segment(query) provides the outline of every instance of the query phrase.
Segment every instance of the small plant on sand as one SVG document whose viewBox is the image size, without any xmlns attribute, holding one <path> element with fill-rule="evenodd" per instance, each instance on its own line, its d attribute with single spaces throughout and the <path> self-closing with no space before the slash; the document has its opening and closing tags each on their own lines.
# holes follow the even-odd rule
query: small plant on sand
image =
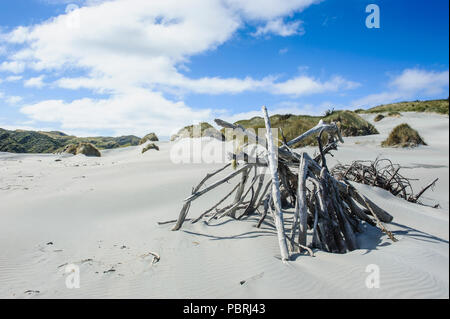
<svg viewBox="0 0 450 319">
<path fill-rule="evenodd" d="M 100 152 L 93 144 L 89 143 L 81 143 L 77 146 L 76 153 L 77 154 L 83 154 L 86 156 L 101 157 L 101 153 Z"/>
<path fill-rule="evenodd" d="M 391 132 L 386 140 L 381 143 L 382 147 L 415 147 L 419 145 L 427 145 L 417 131 L 412 129 L 408 124 L 404 123 L 395 127 Z"/>
<path fill-rule="evenodd" d="M 170 139 L 171 141 L 175 141 L 184 138 L 191 138 L 208 137 L 215 138 L 220 140 L 224 140 L 223 134 L 213 127 L 213 126 L 206 122 L 201 122 L 200 124 L 187 126 L 179 130 L 177 134 L 172 135 Z"/>
<path fill-rule="evenodd" d="M 154 133 L 149 133 L 140 140 L 139 145 L 141 145 L 148 141 L 155 142 L 155 141 L 159 141 L 159 140 L 156 134 Z"/>
<path fill-rule="evenodd" d="M 378 122 L 385 118 L 385 116 L 381 114 L 379 114 L 374 118 L 374 122 Z"/>
<path fill-rule="evenodd" d="M 159 151 L 159 147 L 154 143 L 152 143 L 146 146 L 142 149 L 142 154 L 146 152 L 151 149 L 155 149 L 155 150 Z"/>
<path fill-rule="evenodd" d="M 396 111 L 392 111 L 387 114 L 389 117 L 401 117 L 401 113 Z"/>
<path fill-rule="evenodd" d="M 66 146 L 63 151 L 65 153 L 76 155 L 77 147 L 77 145 L 75 144 L 70 144 Z"/>
</svg>

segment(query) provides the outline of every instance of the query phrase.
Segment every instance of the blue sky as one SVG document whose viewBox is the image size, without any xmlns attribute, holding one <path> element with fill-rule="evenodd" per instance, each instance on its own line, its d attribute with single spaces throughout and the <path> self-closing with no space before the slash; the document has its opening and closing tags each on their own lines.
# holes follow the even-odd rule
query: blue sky
<svg viewBox="0 0 450 319">
<path fill-rule="evenodd" d="M 78 135 L 114 135 L 129 134 L 144 135 L 152 130 L 166 137 L 182 126 L 219 117 L 234 120 L 260 115 L 260 105 L 267 105 L 271 113 L 321 114 L 330 107 L 353 109 L 397 101 L 448 97 L 449 23 L 449 1 L 437 0 L 432 1 L 296 0 L 189 0 L 118 0 L 110 1 L 19 0 L 0 2 L 0 128 L 55 129 Z M 366 28 L 366 6 L 374 3 L 380 8 L 380 28 Z"/>
</svg>

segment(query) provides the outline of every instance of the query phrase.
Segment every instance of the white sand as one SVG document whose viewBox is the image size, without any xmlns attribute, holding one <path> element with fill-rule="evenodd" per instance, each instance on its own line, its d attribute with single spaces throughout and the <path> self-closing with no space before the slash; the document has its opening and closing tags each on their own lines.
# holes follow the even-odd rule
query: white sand
<svg viewBox="0 0 450 319">
<path fill-rule="evenodd" d="M 157 222 L 176 218 L 182 205 L 192 186 L 209 171 L 222 165 L 216 164 L 175 165 L 169 161 L 170 143 L 159 143 L 161 152 L 150 151 L 141 156 L 139 146 L 103 152 L 103 158 L 90 158 L 79 156 L 0 154 L 0 298 L 120 298 L 385 298 L 449 298 L 449 138 L 449 116 L 408 113 L 401 118 L 387 118 L 375 124 L 381 134 L 376 136 L 345 138 L 346 142 L 329 162 L 330 167 L 337 161 L 347 163 L 354 159 L 373 159 L 380 154 L 406 167 L 402 174 L 421 180 L 414 184 L 416 191 L 436 177 L 440 178 L 434 192 L 425 193 L 425 201 L 440 204 L 442 208 L 434 209 L 406 202 L 380 189 L 364 186 L 358 187 L 394 216 L 394 223 L 388 226 L 400 241 L 393 243 L 370 225 L 358 238 L 362 248 L 344 255 L 317 252 L 315 258 L 301 256 L 285 265 L 280 260 L 275 234 L 270 227 L 254 228 L 255 218 L 244 221 L 221 220 L 221 226 L 186 223 L 180 232 L 172 232 L 169 225 L 158 226 Z M 385 149 L 378 146 L 394 126 L 404 122 L 410 123 L 422 135 L 429 146 L 415 149 Z M 79 265 L 81 272 L 81 289 L 66 289 L 64 266 L 67 262 Z M 380 288 L 366 288 L 366 266 L 377 264 L 380 270 Z M 190 216 L 196 216 L 226 190 L 222 189 L 207 198 L 202 198 L 191 207 Z M 152 257 L 141 257 L 149 251 L 157 252 L 161 257 L 160 262 L 152 265 Z M 370 121 L 375 116 L 366 115 Z M 116 271 L 103 273 L 111 268 Z"/>
</svg>

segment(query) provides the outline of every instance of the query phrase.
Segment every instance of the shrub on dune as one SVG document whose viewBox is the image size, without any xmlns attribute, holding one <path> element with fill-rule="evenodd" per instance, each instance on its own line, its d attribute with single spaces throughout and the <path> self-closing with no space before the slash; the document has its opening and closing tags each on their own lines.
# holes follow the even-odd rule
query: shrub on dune
<svg viewBox="0 0 450 319">
<path fill-rule="evenodd" d="M 63 151 L 65 153 L 76 155 L 77 147 L 77 145 L 75 144 L 70 144 L 66 146 Z"/>
<path fill-rule="evenodd" d="M 385 118 L 385 116 L 381 114 L 379 114 L 374 118 L 374 122 L 378 122 Z"/>
<path fill-rule="evenodd" d="M 84 154 L 85 156 L 100 157 L 101 157 L 101 153 L 100 152 L 93 144 L 89 143 L 81 143 L 77 146 L 76 153 L 77 154 Z"/>
<path fill-rule="evenodd" d="M 154 143 L 152 143 L 146 146 L 142 149 L 142 154 L 146 152 L 151 149 L 155 149 L 155 150 L 159 151 L 159 147 Z"/>
<path fill-rule="evenodd" d="M 215 138 L 220 140 L 224 140 L 224 137 L 221 132 L 208 123 L 206 122 L 201 122 L 200 124 L 187 126 L 178 131 L 178 133 L 171 136 L 171 141 L 175 141 L 184 138 L 189 138 L 208 137 Z"/>
<path fill-rule="evenodd" d="M 141 145 L 148 141 L 155 142 L 155 141 L 159 141 L 159 140 L 156 134 L 154 133 L 149 133 L 140 140 L 139 145 Z"/>
<path fill-rule="evenodd" d="M 419 145 L 427 145 L 423 139 L 416 130 L 412 129 L 408 124 L 404 123 L 395 127 L 391 132 L 386 140 L 381 143 L 382 147 L 415 147 Z"/>
<path fill-rule="evenodd" d="M 392 111 L 387 114 L 389 117 L 401 117 L 401 113 L 396 111 Z"/>
</svg>

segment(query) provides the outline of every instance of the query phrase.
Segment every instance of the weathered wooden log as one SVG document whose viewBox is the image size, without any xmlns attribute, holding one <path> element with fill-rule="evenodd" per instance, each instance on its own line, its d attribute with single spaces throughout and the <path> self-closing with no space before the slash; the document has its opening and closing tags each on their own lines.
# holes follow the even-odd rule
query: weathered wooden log
<svg viewBox="0 0 450 319">
<path fill-rule="evenodd" d="M 320 120 L 320 121 L 316 126 L 297 137 L 293 139 L 286 144 L 287 146 L 291 146 L 296 144 L 300 142 L 308 137 L 317 133 L 321 131 L 322 130 L 329 132 L 332 134 L 336 134 L 339 139 L 343 144 L 344 142 L 340 133 L 340 131 L 335 123 L 327 124 Z"/>
<path fill-rule="evenodd" d="M 290 259 L 287 245 L 286 240 L 283 217 L 281 206 L 281 202 L 279 184 L 277 165 L 276 152 L 276 148 L 274 147 L 271 126 L 269 118 L 266 107 L 264 105 L 262 109 L 265 121 L 266 129 L 267 130 L 266 137 L 268 146 L 268 153 L 269 169 L 271 174 L 272 180 L 272 193 L 274 205 L 275 207 L 274 216 L 278 239 L 281 255 L 282 260 L 286 261 Z"/>
<path fill-rule="evenodd" d="M 229 193 L 216 204 L 212 207 L 206 211 L 198 217 L 197 218 L 192 220 L 191 222 L 192 224 L 196 223 L 219 206 L 221 204 L 233 194 L 240 185 L 241 184 L 237 184 Z"/>
<path fill-rule="evenodd" d="M 183 206 L 176 224 L 173 228 L 172 230 L 175 231 L 180 229 L 187 215 L 190 205 L 190 201 L 187 201 Z M 203 185 L 208 179 L 216 175 L 224 170 L 230 166 L 232 164 L 228 164 L 223 167 L 212 173 L 206 175 L 205 177 L 192 191 L 193 194 L 197 192 Z"/>
<path fill-rule="evenodd" d="M 298 218 L 299 230 L 298 244 L 305 246 L 306 245 L 307 231 L 307 215 L 308 211 L 306 199 L 306 181 L 308 174 L 308 168 L 307 161 L 304 155 L 302 155 L 300 162 L 298 173 L 297 201 L 298 203 L 295 216 Z M 293 230 L 293 237 L 295 234 L 295 227 Z M 296 223 L 293 225 L 296 226 Z"/>
</svg>

